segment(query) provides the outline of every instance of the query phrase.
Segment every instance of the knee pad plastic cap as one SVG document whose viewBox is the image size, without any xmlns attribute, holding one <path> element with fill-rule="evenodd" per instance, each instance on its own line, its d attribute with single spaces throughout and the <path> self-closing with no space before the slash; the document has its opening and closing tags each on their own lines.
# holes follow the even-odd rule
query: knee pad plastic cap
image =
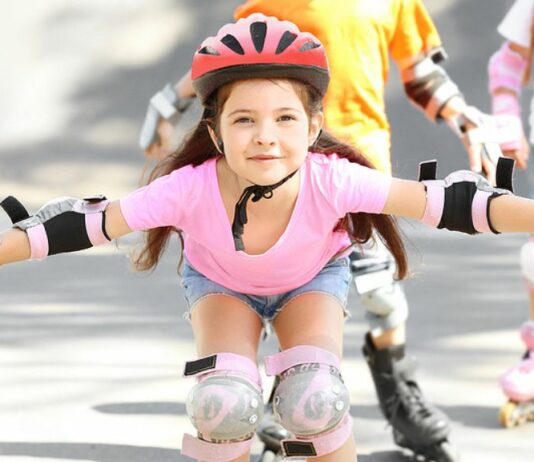
<svg viewBox="0 0 534 462">
<path fill-rule="evenodd" d="M 520 256 L 521 268 L 523 276 L 529 284 L 530 284 L 534 287 L 534 240 L 531 239 L 524 244 L 521 249 Z"/>
<path fill-rule="evenodd" d="M 533 351 L 534 351 L 534 321 L 526 321 L 521 328 L 521 337 L 523 341 L 527 347 L 528 350 Z"/>
<path fill-rule="evenodd" d="M 349 392 L 342 379 L 340 374 L 336 367 L 315 363 L 297 365 L 281 374 L 281 381 L 276 390 L 273 405 L 274 412 L 284 427 L 295 434 L 303 437 L 315 435 L 325 432 L 337 426 L 349 410 Z"/>
<path fill-rule="evenodd" d="M 366 310 L 379 316 L 387 316 L 396 311 L 401 310 L 404 312 L 408 312 L 408 304 L 403 290 L 399 283 L 394 283 L 381 287 L 361 295 L 361 299 L 366 309 Z"/>
<path fill-rule="evenodd" d="M 251 438 L 263 416 L 264 410 L 263 398 L 260 390 L 249 381 L 243 378 L 226 374 L 214 373 L 197 384 L 189 393 L 186 404 L 187 413 L 191 421 L 200 434 L 202 439 L 213 442 L 231 442 L 240 441 Z"/>
</svg>

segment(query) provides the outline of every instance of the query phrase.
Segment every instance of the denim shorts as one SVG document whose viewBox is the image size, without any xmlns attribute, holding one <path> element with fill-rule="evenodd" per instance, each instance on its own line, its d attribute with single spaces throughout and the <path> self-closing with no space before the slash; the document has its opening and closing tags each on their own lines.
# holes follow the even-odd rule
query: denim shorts
<svg viewBox="0 0 534 462">
<path fill-rule="evenodd" d="M 185 259 L 182 275 L 182 285 L 188 306 L 188 311 L 185 316 L 188 320 L 195 305 L 204 298 L 211 295 L 225 295 L 233 297 L 243 302 L 255 312 L 261 319 L 264 325 L 270 324 L 277 314 L 291 301 L 298 296 L 308 293 L 322 293 L 334 297 L 339 303 L 346 317 L 350 316 L 346 307 L 349 288 L 352 277 L 350 270 L 348 256 L 331 261 L 309 282 L 293 290 L 280 294 L 269 296 L 247 295 L 227 288 L 212 281 L 199 272 Z"/>
</svg>

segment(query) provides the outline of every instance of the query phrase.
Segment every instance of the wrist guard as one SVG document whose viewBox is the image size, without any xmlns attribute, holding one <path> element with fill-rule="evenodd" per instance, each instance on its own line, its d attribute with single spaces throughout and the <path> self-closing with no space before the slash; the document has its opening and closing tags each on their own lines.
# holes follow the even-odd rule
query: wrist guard
<svg viewBox="0 0 534 462">
<path fill-rule="evenodd" d="M 72 252 L 103 244 L 110 241 L 105 229 L 105 209 L 109 203 L 103 195 L 80 199 L 64 197 L 52 200 L 39 209 L 35 215 L 30 216 L 24 206 L 15 197 L 9 196 L 0 205 L 7 213 L 13 223 L 13 227 L 25 231 L 29 239 L 31 250 L 31 259 L 43 259 L 49 255 L 68 252 Z"/>
<path fill-rule="evenodd" d="M 473 106 L 466 106 L 464 111 L 459 115 L 446 121 L 451 129 L 463 142 L 466 148 L 478 143 L 482 145 L 482 155 L 495 165 L 497 164 L 502 154 L 500 145 L 510 141 L 510 137 L 514 137 L 517 126 L 505 116 L 490 116 L 483 113 Z"/>
<path fill-rule="evenodd" d="M 194 98 L 180 98 L 176 93 L 172 85 L 168 83 L 164 88 L 153 96 L 150 101 L 140 135 L 139 144 L 142 149 L 147 149 L 150 145 L 158 140 L 157 128 L 161 119 L 173 119 L 176 123 L 180 116 L 189 106 Z"/>
</svg>

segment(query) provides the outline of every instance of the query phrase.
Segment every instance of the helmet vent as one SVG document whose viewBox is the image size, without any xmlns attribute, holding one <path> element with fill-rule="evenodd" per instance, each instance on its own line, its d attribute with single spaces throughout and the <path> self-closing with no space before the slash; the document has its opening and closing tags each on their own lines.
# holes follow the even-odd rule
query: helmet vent
<svg viewBox="0 0 534 462">
<path fill-rule="evenodd" d="M 253 22 L 250 26 L 251 37 L 255 48 L 258 53 L 262 52 L 264 46 L 267 30 L 267 24 L 264 22 Z"/>
<path fill-rule="evenodd" d="M 236 53 L 240 55 L 244 55 L 245 53 L 242 47 L 236 37 L 230 34 L 228 34 L 221 39 L 221 42 L 229 48 Z"/>
<path fill-rule="evenodd" d="M 200 54 L 204 54 L 217 56 L 221 54 L 220 53 L 212 47 L 207 46 L 202 48 L 197 52 Z"/>
<path fill-rule="evenodd" d="M 307 42 L 303 45 L 300 47 L 299 51 L 302 52 L 316 48 L 320 47 L 321 45 L 318 43 L 312 41 L 308 41 L 310 42 Z"/>
<path fill-rule="evenodd" d="M 297 37 L 297 35 L 288 31 L 286 31 L 282 36 L 276 49 L 275 54 L 280 54 L 288 47 L 292 44 Z"/>
</svg>

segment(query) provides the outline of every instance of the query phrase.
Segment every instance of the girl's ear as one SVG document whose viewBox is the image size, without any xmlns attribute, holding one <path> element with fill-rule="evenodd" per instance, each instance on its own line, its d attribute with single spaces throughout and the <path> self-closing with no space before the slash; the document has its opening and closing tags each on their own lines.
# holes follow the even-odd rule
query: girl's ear
<svg viewBox="0 0 534 462">
<path fill-rule="evenodd" d="M 324 115 L 322 111 L 321 111 L 316 114 L 310 119 L 308 145 L 312 147 L 319 137 L 321 133 L 324 123 Z"/>
<path fill-rule="evenodd" d="M 210 137 L 212 140 L 217 150 L 220 154 L 224 154 L 223 150 L 224 148 L 222 140 L 220 140 L 215 131 L 209 124 L 207 127 Z"/>
</svg>

